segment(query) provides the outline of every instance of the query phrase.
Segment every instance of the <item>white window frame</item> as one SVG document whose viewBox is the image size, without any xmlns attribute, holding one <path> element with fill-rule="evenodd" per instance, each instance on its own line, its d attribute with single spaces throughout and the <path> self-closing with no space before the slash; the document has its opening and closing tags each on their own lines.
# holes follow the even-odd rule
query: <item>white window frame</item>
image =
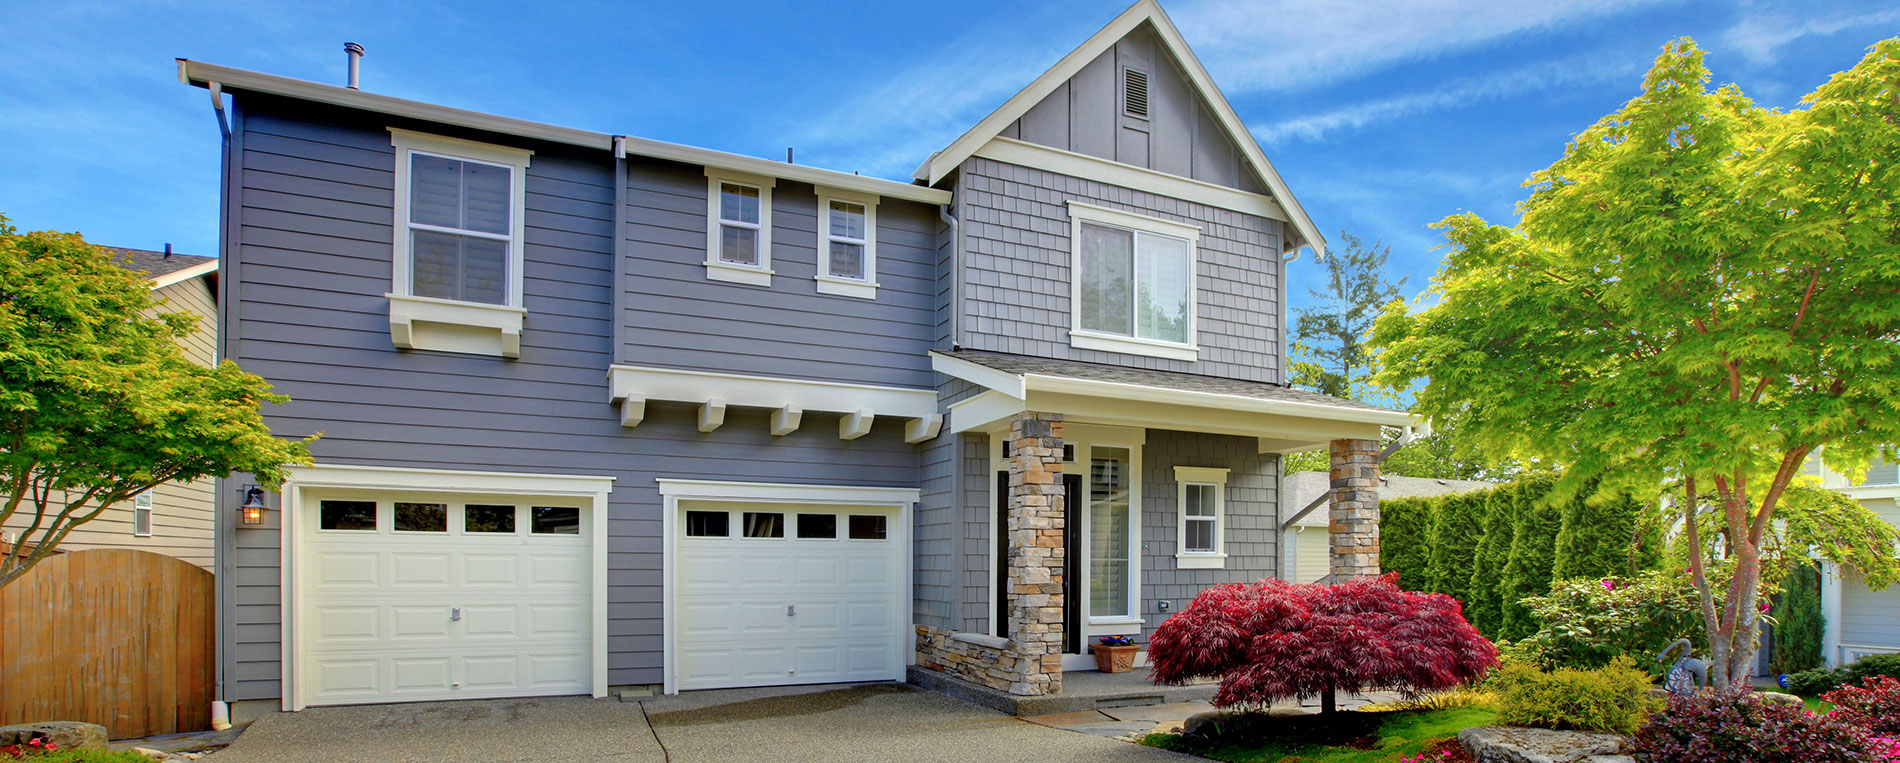
<svg viewBox="0 0 1900 763">
<path fill-rule="evenodd" d="M 772 268 L 772 192 L 776 182 L 774 178 L 707 167 L 705 171 L 708 183 L 707 244 L 706 268 L 708 279 L 750 285 L 770 287 L 773 274 Z M 753 188 L 759 191 L 759 221 L 757 225 L 758 263 L 754 265 L 728 262 L 719 259 L 722 225 L 732 224 L 742 227 L 752 227 L 748 224 L 723 221 L 721 217 L 721 184 L 729 184 Z"/>
<path fill-rule="evenodd" d="M 877 208 L 879 196 L 819 187 L 818 192 L 818 204 L 816 289 L 819 293 L 875 299 L 878 285 L 876 274 Z M 831 204 L 834 200 L 863 206 L 865 211 L 865 239 L 859 240 L 831 236 Z M 833 240 L 862 245 L 863 249 L 863 278 L 851 278 L 833 275 L 829 271 L 829 248 Z"/>
<path fill-rule="evenodd" d="M 1198 361 L 1198 257 L 1201 228 L 1189 224 L 1121 211 L 1077 201 L 1069 201 L 1067 205 L 1071 221 L 1071 317 L 1070 344 L 1074 348 L 1116 352 L 1185 361 Z M 1186 240 L 1188 247 L 1188 287 L 1187 342 L 1166 341 L 1085 329 L 1081 324 L 1082 225 L 1087 223 L 1133 231 L 1136 235 L 1149 234 Z"/>
<path fill-rule="evenodd" d="M 391 340 L 398 348 L 470 353 L 513 358 L 519 355 L 520 335 L 525 315 L 522 293 L 525 256 L 525 177 L 533 151 L 428 134 L 390 127 L 391 141 L 395 151 L 394 203 L 392 207 L 392 283 L 388 293 Z M 412 229 L 439 230 L 464 235 L 465 231 L 412 223 L 410 206 L 412 157 L 416 153 L 510 168 L 511 205 L 505 305 L 415 296 L 412 287 L 412 256 L 409 233 Z"/>
<path fill-rule="evenodd" d="M 1179 569 L 1223 569 L 1227 555 L 1225 551 L 1225 495 L 1229 469 L 1221 468 L 1176 466 L 1174 472 L 1177 489 L 1177 550 L 1175 555 Z M 1190 484 L 1213 490 L 1215 511 L 1213 519 L 1213 546 L 1211 551 L 1190 551 L 1186 546 L 1188 515 L 1187 491 Z"/>
<path fill-rule="evenodd" d="M 153 536 L 154 496 L 150 489 L 136 494 L 133 498 L 133 535 L 137 537 L 149 537 Z"/>
</svg>

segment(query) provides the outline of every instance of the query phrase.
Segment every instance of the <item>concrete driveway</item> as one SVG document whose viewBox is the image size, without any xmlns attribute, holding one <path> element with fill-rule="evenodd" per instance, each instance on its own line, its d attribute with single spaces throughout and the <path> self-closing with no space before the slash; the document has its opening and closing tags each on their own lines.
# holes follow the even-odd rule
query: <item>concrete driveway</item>
<svg viewBox="0 0 1900 763">
<path fill-rule="evenodd" d="M 257 720 L 232 746 L 209 757 L 210 763 L 259 763 L 285 761 L 679 761 L 782 760 L 817 761 L 1181 761 L 1185 756 L 1095 736 L 1037 725 L 950 698 L 896 684 L 694 692 L 637 703 L 581 698 L 552 698 L 316 708 L 293 714 L 271 713 Z"/>
</svg>

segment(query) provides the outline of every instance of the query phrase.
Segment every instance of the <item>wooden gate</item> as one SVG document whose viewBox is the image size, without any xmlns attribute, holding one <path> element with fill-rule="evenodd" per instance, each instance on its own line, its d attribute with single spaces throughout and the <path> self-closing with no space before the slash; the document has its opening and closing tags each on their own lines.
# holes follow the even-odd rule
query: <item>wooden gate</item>
<svg viewBox="0 0 1900 763">
<path fill-rule="evenodd" d="M 0 589 L 0 725 L 55 720 L 100 723 L 114 739 L 208 729 L 214 679 L 214 575 L 183 560 L 142 551 L 101 548 L 47 557 L 22 577 Z"/>
</svg>

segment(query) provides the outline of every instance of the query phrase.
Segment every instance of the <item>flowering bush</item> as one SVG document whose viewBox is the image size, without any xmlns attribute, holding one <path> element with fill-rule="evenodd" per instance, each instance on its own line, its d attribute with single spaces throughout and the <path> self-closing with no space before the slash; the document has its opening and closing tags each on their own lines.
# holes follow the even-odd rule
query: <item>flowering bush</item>
<svg viewBox="0 0 1900 763">
<path fill-rule="evenodd" d="M 1862 686 L 1846 686 L 1823 695 L 1822 699 L 1835 705 L 1833 713 L 1882 737 L 1900 738 L 1900 681 L 1886 675 L 1864 679 Z"/>
<path fill-rule="evenodd" d="M 1523 600 L 1538 624 L 1538 631 L 1520 644 L 1520 649 L 1543 669 L 1603 667 L 1620 655 L 1628 655 L 1653 672 L 1660 671 L 1648 657 L 1679 638 L 1690 638 L 1699 645 L 1704 640 L 1695 590 L 1668 574 L 1651 571 L 1630 579 L 1574 579 L 1556 584 L 1548 595 Z"/>
<path fill-rule="evenodd" d="M 1134 644 L 1133 638 L 1125 635 L 1100 636 L 1099 643 L 1105 646 L 1126 646 Z"/>
<path fill-rule="evenodd" d="M 1329 710 L 1336 691 L 1397 690 L 1411 697 L 1480 680 L 1497 662 L 1496 649 L 1462 618 L 1459 602 L 1446 595 L 1400 591 L 1394 574 L 1328 585 L 1296 584 L 1273 580 L 1209 587 L 1155 632 L 1148 649 L 1155 683 L 1178 684 L 1198 677 L 1217 676 L 1221 679 L 1214 705 L 1265 705 L 1280 699 L 1321 697 Z"/>
<path fill-rule="evenodd" d="M 1655 714 L 1636 736 L 1636 751 L 1648 756 L 1650 760 L 1674 763 L 1857 763 L 1875 760 L 1875 745 L 1868 731 L 1834 714 L 1814 714 L 1798 706 L 1769 702 L 1754 694 L 1727 690 L 1670 699 L 1664 712 Z"/>
</svg>

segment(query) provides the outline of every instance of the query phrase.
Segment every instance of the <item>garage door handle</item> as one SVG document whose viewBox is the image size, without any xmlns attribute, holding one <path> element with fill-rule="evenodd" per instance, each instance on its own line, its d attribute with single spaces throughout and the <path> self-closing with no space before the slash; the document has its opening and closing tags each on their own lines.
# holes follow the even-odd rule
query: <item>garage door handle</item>
<svg viewBox="0 0 1900 763">
<path fill-rule="evenodd" d="M 452 609 L 451 621 L 459 621 L 462 619 L 459 606 Z"/>
<path fill-rule="evenodd" d="M 792 617 L 796 615 L 795 605 L 791 604 L 788 604 L 787 609 L 787 616 Z"/>
</svg>

